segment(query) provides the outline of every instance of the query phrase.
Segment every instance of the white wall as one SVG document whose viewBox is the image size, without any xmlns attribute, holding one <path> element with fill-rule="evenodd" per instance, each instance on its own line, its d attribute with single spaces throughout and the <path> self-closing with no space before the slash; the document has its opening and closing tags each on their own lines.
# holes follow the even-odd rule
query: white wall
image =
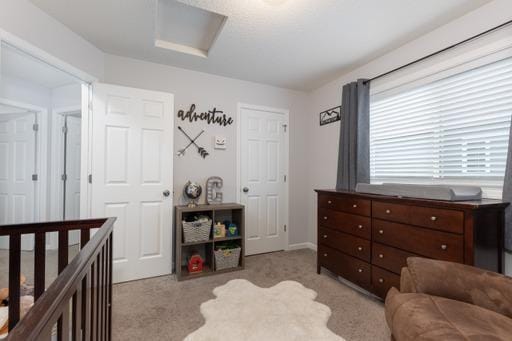
<svg viewBox="0 0 512 341">
<path fill-rule="evenodd" d="M 496 0 L 397 49 L 360 67 L 317 89 L 311 93 L 311 112 L 308 116 L 310 129 L 306 153 L 311 156 L 308 178 L 308 203 L 309 241 L 316 244 L 316 196 L 312 189 L 334 188 L 336 183 L 339 130 L 339 122 L 322 127 L 318 126 L 318 113 L 324 110 L 341 104 L 341 89 L 344 84 L 359 78 L 369 78 L 403 65 L 500 24 L 512 18 L 512 1 L 502 0 Z M 512 255 L 507 255 L 508 274 L 512 274 Z M 314 152 L 322 149 L 322 153 Z"/>
<path fill-rule="evenodd" d="M 45 13 L 27 0 L 0 0 L 0 37 L 3 30 L 43 50 L 47 53 L 92 76 L 100 79 L 103 74 L 103 52 L 50 16 Z"/>
<path fill-rule="evenodd" d="M 50 99 L 51 93 L 50 89 L 46 88 L 24 80 L 17 78 L 1 75 L 0 88 L 0 97 L 14 101 L 45 108 L 46 109 L 51 106 L 51 101 Z"/>
<path fill-rule="evenodd" d="M 81 95 L 81 84 L 78 83 L 74 84 L 67 85 L 52 89 L 51 94 L 51 100 L 52 108 L 55 109 L 74 107 L 81 107 L 82 102 Z"/>
<path fill-rule="evenodd" d="M 175 100 L 174 176 L 175 203 L 182 202 L 182 190 L 185 183 L 189 180 L 200 183 L 203 187 L 207 178 L 214 175 L 222 177 L 224 181 L 223 193 L 225 202 L 236 202 L 236 122 L 237 106 L 239 102 L 250 104 L 289 109 L 290 113 L 290 225 L 290 244 L 307 242 L 309 229 L 306 223 L 304 181 L 306 174 L 307 159 L 303 152 L 307 141 L 303 117 L 307 103 L 307 94 L 265 85 L 243 81 L 167 66 L 109 55 L 105 57 L 105 82 L 115 84 L 174 93 Z M 177 111 L 181 109 L 187 111 L 192 103 L 196 104 L 196 112 L 202 112 L 216 108 L 236 120 L 232 125 L 225 127 L 198 122 L 191 123 L 177 118 Z M 206 132 L 197 140 L 198 144 L 205 147 L 210 154 L 206 159 L 202 159 L 194 148 L 190 148 L 183 157 L 176 157 L 177 151 L 185 146 L 188 141 L 176 127 L 180 126 L 194 138 L 203 128 Z M 216 134 L 227 137 L 227 150 L 213 150 L 213 138 Z M 205 200 L 203 194 L 201 201 Z"/>
</svg>

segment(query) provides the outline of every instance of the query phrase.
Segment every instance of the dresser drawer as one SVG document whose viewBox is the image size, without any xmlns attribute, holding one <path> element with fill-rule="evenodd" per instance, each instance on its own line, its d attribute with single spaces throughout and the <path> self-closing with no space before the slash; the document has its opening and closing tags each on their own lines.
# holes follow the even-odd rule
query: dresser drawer
<svg viewBox="0 0 512 341">
<path fill-rule="evenodd" d="M 329 195 L 320 194 L 318 200 L 319 207 L 355 214 L 366 216 L 370 216 L 371 212 L 371 201 L 369 200 L 356 198 L 348 196 L 338 195 L 340 196 Z"/>
<path fill-rule="evenodd" d="M 401 224 L 375 219 L 372 222 L 372 231 L 373 241 L 392 246 L 427 257 L 443 260 L 457 262 L 463 262 L 463 236 L 454 234 Z"/>
<path fill-rule="evenodd" d="M 390 288 L 394 287 L 398 289 L 400 288 L 400 276 L 380 268 L 372 265 L 372 277 L 371 275 L 372 285 L 373 289 L 376 295 L 384 299 L 386 295 Z"/>
<path fill-rule="evenodd" d="M 464 219 L 464 213 L 461 211 L 440 209 L 425 207 L 410 206 L 410 224 L 423 226 L 439 230 L 456 233 L 463 233 Z"/>
<path fill-rule="evenodd" d="M 321 266 L 346 279 L 357 284 L 366 289 L 371 289 L 371 268 L 370 264 L 358 259 L 344 254 L 322 244 L 319 244 L 318 251 L 318 261 Z"/>
<path fill-rule="evenodd" d="M 318 231 L 319 232 L 318 239 L 319 244 L 323 244 L 368 262 L 370 262 L 371 248 L 371 242 L 368 240 L 360 238 L 341 232 L 334 231 L 330 229 L 320 227 Z"/>
<path fill-rule="evenodd" d="M 388 203 L 384 202 L 374 201 L 372 203 L 372 216 L 375 218 L 383 219 L 397 222 L 408 223 L 409 221 L 409 212 L 410 206 L 397 204 Z"/>
<path fill-rule="evenodd" d="M 416 256 L 418 255 L 406 251 L 400 250 L 396 248 L 373 242 L 372 245 L 372 264 L 376 265 L 383 268 L 400 275 L 402 268 L 406 266 L 406 258 Z"/>
<path fill-rule="evenodd" d="M 324 226 L 361 237 L 367 239 L 371 239 L 371 219 L 367 217 L 335 211 L 323 208 L 319 208 L 318 213 L 318 226 Z"/>
</svg>

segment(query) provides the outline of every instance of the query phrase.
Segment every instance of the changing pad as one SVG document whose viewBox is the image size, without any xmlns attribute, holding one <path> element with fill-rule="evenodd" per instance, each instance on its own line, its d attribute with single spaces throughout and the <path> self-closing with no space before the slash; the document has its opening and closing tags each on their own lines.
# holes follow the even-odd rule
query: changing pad
<svg viewBox="0 0 512 341">
<path fill-rule="evenodd" d="M 456 185 L 432 185 L 410 184 L 387 183 L 379 184 L 374 184 L 358 183 L 356 186 L 356 192 L 374 194 L 394 196 L 416 198 L 451 201 L 457 201 L 478 200 L 482 198 L 482 192 L 481 188 L 476 186 Z"/>
</svg>

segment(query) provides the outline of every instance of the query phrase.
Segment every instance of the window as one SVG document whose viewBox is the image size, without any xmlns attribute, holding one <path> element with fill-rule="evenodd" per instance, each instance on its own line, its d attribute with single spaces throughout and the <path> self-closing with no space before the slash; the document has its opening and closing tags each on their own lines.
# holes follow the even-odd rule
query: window
<svg viewBox="0 0 512 341">
<path fill-rule="evenodd" d="M 407 90 L 388 95 L 372 96 L 370 108 L 370 170 L 372 183 L 393 182 L 439 184 L 468 184 L 482 186 L 485 197 L 500 197 L 504 176 L 512 111 L 512 57 Z"/>
</svg>

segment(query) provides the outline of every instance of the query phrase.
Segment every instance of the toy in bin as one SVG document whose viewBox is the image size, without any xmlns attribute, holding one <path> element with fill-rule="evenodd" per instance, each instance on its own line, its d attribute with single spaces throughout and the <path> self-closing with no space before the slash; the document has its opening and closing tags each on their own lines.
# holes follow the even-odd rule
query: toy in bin
<svg viewBox="0 0 512 341">
<path fill-rule="evenodd" d="M 234 237 L 238 236 L 238 230 L 237 225 L 233 223 L 229 223 L 228 228 L 227 226 L 226 233 L 227 237 Z"/>
<path fill-rule="evenodd" d="M 189 257 L 188 262 L 188 269 L 189 273 L 201 273 L 203 269 L 203 266 L 204 262 L 202 258 L 198 253 L 194 253 Z"/>
<path fill-rule="evenodd" d="M 214 238 L 222 238 L 226 237 L 226 227 L 225 225 L 220 223 L 221 222 L 217 222 L 217 223 L 214 227 Z"/>
</svg>

